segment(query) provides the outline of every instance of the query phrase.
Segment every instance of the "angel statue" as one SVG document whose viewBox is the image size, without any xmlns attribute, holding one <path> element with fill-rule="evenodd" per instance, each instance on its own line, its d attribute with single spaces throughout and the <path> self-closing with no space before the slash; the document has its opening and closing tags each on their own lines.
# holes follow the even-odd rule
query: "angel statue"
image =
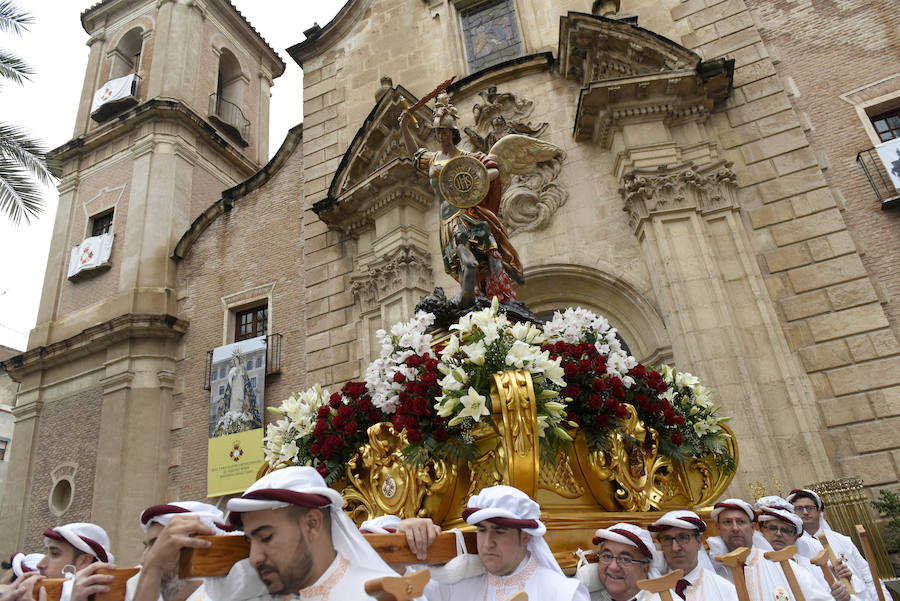
<svg viewBox="0 0 900 601">
<path fill-rule="evenodd" d="M 518 299 L 511 282 L 524 283 L 522 263 L 499 216 L 503 188 L 509 184 L 512 175 L 528 173 L 537 163 L 551 159 L 561 150 L 554 145 L 523 135 L 511 134 L 504 136 L 492 146 L 488 154 L 480 152 L 468 153 L 457 147 L 461 140 L 457 110 L 451 103 L 446 93 L 442 92 L 436 96 L 432 127 L 440 144 L 439 150 L 433 151 L 417 147 L 410 128 L 411 111 L 403 111 L 399 122 L 406 149 L 414 158 L 416 168 L 429 176 L 439 207 L 440 224 L 439 237 L 445 271 L 460 284 L 461 290 L 454 302 L 461 309 L 473 307 L 477 293 L 490 299 L 495 295 L 502 304 Z"/>
</svg>

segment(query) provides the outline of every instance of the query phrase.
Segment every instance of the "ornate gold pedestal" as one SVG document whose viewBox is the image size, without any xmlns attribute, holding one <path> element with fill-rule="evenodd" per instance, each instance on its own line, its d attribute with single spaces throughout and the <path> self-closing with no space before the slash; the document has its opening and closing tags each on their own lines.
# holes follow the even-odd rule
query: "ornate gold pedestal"
<svg viewBox="0 0 900 601">
<path fill-rule="evenodd" d="M 347 481 L 342 490 L 347 510 L 356 522 L 388 513 L 402 517 L 429 517 L 445 528 L 467 526 L 460 517 L 467 499 L 482 488 L 500 483 L 517 487 L 539 502 L 548 531 L 546 537 L 563 569 L 575 567 L 574 549 L 590 547 L 594 530 L 621 521 L 649 524 L 664 510 L 702 506 L 715 500 L 729 485 L 733 476 L 725 473 L 708 457 L 677 464 L 659 454 L 657 431 L 644 426 L 630 406 L 623 428 L 615 433 L 607 451 L 590 451 L 580 431 L 573 431 L 575 441 L 570 455 L 559 453 L 553 461 L 542 461 L 533 385 L 527 371 L 510 371 L 494 374 L 491 395 L 492 409 L 491 420 L 472 431 L 478 459 L 464 464 L 449 464 L 438 460 L 417 468 L 408 467 L 401 452 L 408 445 L 403 434 L 397 434 L 389 423 L 379 423 L 368 428 L 369 442 L 347 462 Z M 737 459 L 737 448 L 732 434 L 729 449 Z"/>
</svg>

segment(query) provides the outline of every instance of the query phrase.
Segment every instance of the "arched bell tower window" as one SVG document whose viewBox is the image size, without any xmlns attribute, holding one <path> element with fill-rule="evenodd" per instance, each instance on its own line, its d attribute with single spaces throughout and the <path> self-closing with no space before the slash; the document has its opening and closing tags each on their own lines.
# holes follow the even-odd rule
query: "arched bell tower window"
<svg viewBox="0 0 900 601">
<path fill-rule="evenodd" d="M 134 28 L 126 33 L 108 55 L 111 62 L 109 78 L 105 84 L 95 92 L 91 108 L 91 118 L 98 123 L 102 122 L 138 104 L 140 96 L 140 79 L 139 72 L 143 42 L 143 31 L 139 28 Z"/>
<path fill-rule="evenodd" d="M 131 30 L 122 37 L 112 54 L 112 63 L 110 73 L 110 79 L 114 79 L 120 77 L 130 74 L 138 74 L 139 72 L 143 40 L 141 30 L 136 28 Z"/>
<path fill-rule="evenodd" d="M 224 48 L 220 51 L 215 93 L 211 94 L 209 112 L 212 121 L 244 146 L 248 145 L 250 123 L 242 111 L 244 84 L 245 79 L 242 73 L 240 65 L 234 54 Z"/>
</svg>

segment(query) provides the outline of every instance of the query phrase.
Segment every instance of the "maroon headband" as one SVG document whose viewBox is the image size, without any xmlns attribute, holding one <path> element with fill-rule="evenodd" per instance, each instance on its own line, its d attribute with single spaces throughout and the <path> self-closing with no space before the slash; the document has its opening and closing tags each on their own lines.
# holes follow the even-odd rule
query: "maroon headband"
<svg viewBox="0 0 900 601">
<path fill-rule="evenodd" d="M 798 494 L 803 494 L 805 498 L 809 498 L 815 502 L 818 510 L 821 511 L 824 509 L 824 502 L 822 501 L 820 495 L 817 500 L 816 495 L 811 494 L 811 491 L 804 489 L 794 489 L 788 494 L 788 498 Z M 793 503 L 793 499 L 788 499 L 789 501 Z"/>
<path fill-rule="evenodd" d="M 92 549 L 96 558 L 102 562 L 109 562 L 107 552 L 100 543 L 90 538 L 78 535 L 78 537 Z M 56 532 L 55 530 L 48 528 L 43 532 L 43 536 L 64 543 L 71 544 L 64 536 Z M 75 549 L 80 552 L 84 552 L 79 549 Z"/>
<path fill-rule="evenodd" d="M 720 509 L 718 508 L 727 509 L 731 509 L 740 511 L 746 515 L 747 513 L 746 508 L 736 504 L 721 502 L 714 504 L 714 509 Z M 751 519 L 751 522 L 756 522 L 756 514 L 751 508 L 751 512 L 753 516 Z"/>
<path fill-rule="evenodd" d="M 696 527 L 701 534 L 706 531 L 706 523 L 701 519 L 688 516 L 684 517 L 673 518 L 688 523 Z M 648 526 L 648 530 L 652 532 L 660 532 L 676 526 L 666 524 L 654 525 L 652 524 Z"/>
<path fill-rule="evenodd" d="M 533 529 L 538 528 L 539 524 L 536 520 L 507 518 L 503 517 L 493 517 L 485 520 L 505 528 L 522 529 Z M 471 507 L 465 509 L 462 514 L 462 518 L 465 520 L 474 513 L 483 509 Z"/>
<path fill-rule="evenodd" d="M 639 550 L 646 557 L 652 559 L 653 557 L 651 552 L 640 538 L 636 535 L 628 530 L 617 528 L 608 529 L 608 532 L 616 533 L 630 540 Z M 610 540 L 600 537 L 594 537 L 592 541 L 595 546 L 606 540 Z"/>
<path fill-rule="evenodd" d="M 760 511 L 761 515 L 765 515 L 779 520 L 792 526 L 796 529 L 797 528 L 796 524 L 786 517 L 774 512 L 770 511 L 763 507 Z"/>
<path fill-rule="evenodd" d="M 260 489 L 246 493 L 240 497 L 241 499 L 277 501 L 308 508 L 316 508 L 320 509 L 331 505 L 331 500 L 322 495 L 301 492 L 284 489 L 273 489 Z M 241 512 L 230 512 L 228 519 L 231 524 L 238 526 L 242 525 Z"/>
<path fill-rule="evenodd" d="M 143 512 L 140 518 L 141 523 L 145 525 L 149 524 L 153 519 L 159 516 L 169 514 L 188 513 L 192 513 L 190 510 L 176 505 L 166 504 L 155 505 L 148 508 Z M 234 531 L 235 527 L 231 525 L 218 522 L 212 522 L 216 527 L 226 532 Z"/>
</svg>

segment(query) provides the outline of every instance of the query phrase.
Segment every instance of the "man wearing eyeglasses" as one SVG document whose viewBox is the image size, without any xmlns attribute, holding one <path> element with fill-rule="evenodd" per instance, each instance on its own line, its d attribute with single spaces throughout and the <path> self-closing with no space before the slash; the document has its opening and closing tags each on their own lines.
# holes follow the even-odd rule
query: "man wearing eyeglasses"
<svg viewBox="0 0 900 601">
<path fill-rule="evenodd" d="M 759 528 L 761 533 L 775 551 L 779 551 L 790 545 L 797 545 L 798 551 L 794 558 L 794 570 L 801 587 L 805 590 L 812 586 L 829 591 L 834 601 L 857 601 L 856 597 L 852 596 L 844 585 L 839 580 L 829 587 L 820 568 L 811 564 L 809 559 L 823 549 L 816 541 L 799 541 L 803 529 L 801 520 L 792 510 L 790 503 L 776 495 L 757 500 Z M 838 578 L 852 578 L 852 573 L 846 566 L 840 565 L 832 573 Z"/>
<path fill-rule="evenodd" d="M 618 523 L 607 529 L 598 529 L 592 542 L 598 546 L 598 562 L 596 571 L 579 571 L 579 577 L 582 578 L 590 592 L 592 601 L 644 601 L 649 598 L 649 594 L 639 589 L 636 584 L 639 580 L 660 576 L 659 570 L 662 560 L 654 555 L 655 548 L 648 532 L 630 523 Z"/>
<path fill-rule="evenodd" d="M 673 600 L 677 596 L 686 601 L 737 601 L 738 597 L 734 585 L 727 580 L 716 574 L 702 545 L 701 538 L 706 529 L 706 525 L 696 513 L 684 510 L 670 511 L 648 527 L 649 531 L 654 533 L 670 570 L 681 569 L 686 574 L 679 580 L 673 593 Z"/>
<path fill-rule="evenodd" d="M 712 514 L 721 536 L 708 539 L 710 555 L 714 557 L 744 547 L 750 548 L 743 570 L 748 594 L 751 601 L 791 600 L 796 601 L 780 565 L 764 558 L 764 553 L 771 550 L 771 546 L 761 533 L 753 531 L 757 516 L 752 506 L 741 499 L 732 498 L 715 504 Z M 820 588 L 807 576 L 800 585 L 806 601 L 834 601 L 828 591 Z M 732 572 L 719 565 L 715 570 L 722 576 L 733 582 Z M 795 571 L 798 581 L 807 574 Z"/>
<path fill-rule="evenodd" d="M 808 489 L 794 489 L 787 497 L 787 501 L 793 504 L 793 510 L 802 519 L 804 531 L 802 539 L 816 538 L 819 534 L 825 534 L 834 552 L 850 569 L 855 575 L 863 581 L 864 589 L 857 593 L 862 593 L 859 597 L 872 601 L 878 600 L 875 582 L 872 577 L 867 562 L 850 538 L 832 529 L 824 518 L 824 504 L 818 494 Z M 886 599 L 890 598 L 890 594 L 879 580 Z"/>
</svg>

